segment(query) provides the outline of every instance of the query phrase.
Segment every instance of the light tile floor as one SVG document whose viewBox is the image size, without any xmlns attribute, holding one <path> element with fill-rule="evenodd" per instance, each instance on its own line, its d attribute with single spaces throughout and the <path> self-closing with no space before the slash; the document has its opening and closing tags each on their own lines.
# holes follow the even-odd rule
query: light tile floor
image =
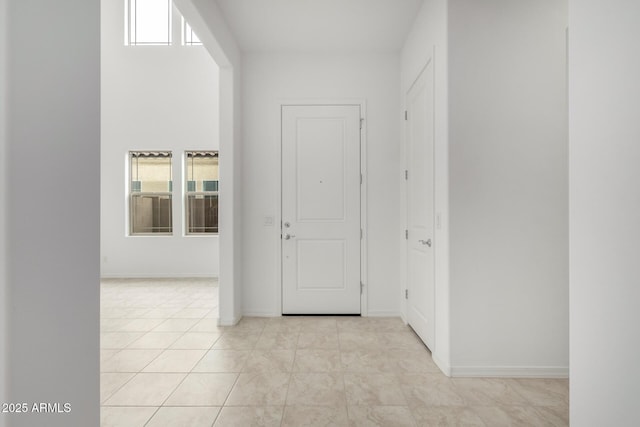
<svg viewBox="0 0 640 427">
<path fill-rule="evenodd" d="M 541 379 L 451 379 L 442 374 L 432 361 L 429 352 L 407 326 L 398 318 L 322 317 L 245 318 L 235 327 L 217 327 L 218 305 L 217 284 L 214 280 L 195 279 L 191 280 L 104 280 L 102 284 L 101 311 L 101 427 L 300 426 L 568 426 L 568 381 Z"/>
</svg>

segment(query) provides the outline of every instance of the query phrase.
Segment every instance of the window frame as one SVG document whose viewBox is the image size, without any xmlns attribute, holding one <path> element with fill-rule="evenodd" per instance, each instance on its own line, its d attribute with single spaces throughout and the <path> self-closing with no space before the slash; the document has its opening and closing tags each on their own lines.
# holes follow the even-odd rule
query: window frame
<svg viewBox="0 0 640 427">
<path fill-rule="evenodd" d="M 157 42 L 138 42 L 137 39 L 137 0 L 125 0 L 125 20 L 124 24 L 125 38 L 125 46 L 171 46 L 173 43 L 173 0 L 166 0 L 168 4 L 167 41 Z"/>
<path fill-rule="evenodd" d="M 128 234 L 130 237 L 151 236 L 174 236 L 173 218 L 174 220 L 173 209 L 173 152 L 170 150 L 129 150 L 127 159 L 129 168 L 128 179 L 128 202 L 129 206 L 128 213 Z M 134 191 L 133 186 L 133 161 L 135 153 L 168 153 L 170 169 L 169 191 L 163 192 L 156 191 L 152 192 Z M 147 232 L 134 232 L 134 198 L 145 197 L 155 197 L 169 196 L 170 217 L 171 231 Z M 140 179 L 135 181 L 141 183 Z"/>
<path fill-rule="evenodd" d="M 203 46 L 202 42 L 193 30 L 193 29 L 183 16 L 181 18 L 181 23 L 182 45 L 191 47 L 194 46 Z M 187 37 L 189 33 L 191 33 L 191 37 Z M 198 40 L 194 42 L 194 38 Z"/>
<path fill-rule="evenodd" d="M 214 236 L 219 235 L 219 175 L 218 178 L 218 190 L 214 191 L 189 191 L 189 182 L 193 182 L 189 178 L 189 165 L 190 153 L 213 153 L 213 157 L 219 159 L 219 150 L 184 150 L 184 183 L 183 187 L 184 191 L 183 205 L 184 203 L 184 230 L 185 236 Z M 218 218 L 217 231 L 213 232 L 203 231 L 196 232 L 190 231 L 190 210 L 189 197 L 192 196 L 217 196 L 218 204 Z M 197 189 L 197 184 L 195 186 Z"/>
</svg>

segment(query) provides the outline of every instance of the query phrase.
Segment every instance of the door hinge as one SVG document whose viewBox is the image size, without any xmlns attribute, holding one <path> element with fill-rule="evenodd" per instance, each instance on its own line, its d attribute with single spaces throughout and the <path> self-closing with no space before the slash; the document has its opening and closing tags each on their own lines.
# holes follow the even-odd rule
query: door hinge
<svg viewBox="0 0 640 427">
<path fill-rule="evenodd" d="M 405 110 L 404 115 L 405 120 L 408 120 L 408 112 L 409 111 Z"/>
<path fill-rule="evenodd" d="M 363 290 L 364 286 L 363 282 L 360 282 L 360 291 L 361 295 L 363 294 Z"/>
<path fill-rule="evenodd" d="M 361 229 L 360 232 L 360 238 L 362 241 L 363 237 L 363 229 Z"/>
<path fill-rule="evenodd" d="M 408 180 L 408 170 L 405 170 L 404 173 L 405 180 Z"/>
<path fill-rule="evenodd" d="M 405 299 L 408 299 L 408 293 L 409 295 L 408 290 L 408 289 L 405 289 Z"/>
<path fill-rule="evenodd" d="M 363 182 L 363 175 L 361 172 L 360 177 L 360 183 L 362 186 Z"/>
<path fill-rule="evenodd" d="M 405 239 L 408 240 L 408 234 L 409 236 L 408 230 L 407 228 L 405 231 Z"/>
<path fill-rule="evenodd" d="M 364 118 L 361 118 L 360 121 L 360 128 L 362 131 L 363 127 Z"/>
</svg>

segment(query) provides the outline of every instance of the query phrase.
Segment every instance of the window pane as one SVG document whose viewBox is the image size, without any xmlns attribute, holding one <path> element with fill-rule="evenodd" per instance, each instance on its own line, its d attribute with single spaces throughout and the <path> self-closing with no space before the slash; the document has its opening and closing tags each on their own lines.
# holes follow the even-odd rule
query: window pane
<svg viewBox="0 0 640 427">
<path fill-rule="evenodd" d="M 172 167 L 171 163 L 172 157 L 171 152 L 163 151 L 136 151 L 130 153 L 130 234 L 167 233 L 172 233 Z"/>
<path fill-rule="evenodd" d="M 188 195 L 188 233 L 218 233 L 218 194 L 214 195 Z"/>
<path fill-rule="evenodd" d="M 183 35 L 184 39 L 183 44 L 188 46 L 191 45 L 202 45 L 202 43 L 195 33 L 194 34 L 193 30 L 189 24 L 183 19 L 182 18 L 183 26 L 183 31 L 184 29 Z"/>
<path fill-rule="evenodd" d="M 203 181 L 203 191 L 218 191 L 218 181 L 216 180 L 207 180 Z"/>
<path fill-rule="evenodd" d="M 217 191 L 218 173 L 218 153 L 214 151 L 210 152 L 187 152 L 187 171 L 188 181 L 195 181 L 195 190 L 188 189 L 188 191 L 195 191 L 199 192 L 206 191 Z M 211 189 L 213 185 L 215 185 L 215 190 Z M 208 188 L 204 188 L 206 184 Z M 210 182 L 216 182 L 213 184 Z"/>
<path fill-rule="evenodd" d="M 196 233 L 218 233 L 218 178 L 219 174 L 218 163 L 218 151 L 192 151 L 186 153 L 187 195 L 186 211 L 187 225 L 187 234 Z"/>
<path fill-rule="evenodd" d="M 166 45 L 171 43 L 171 11 L 172 5 L 171 0 L 129 0 L 129 26 L 130 30 L 129 37 L 129 43 L 133 45 L 142 44 L 164 44 Z"/>
<path fill-rule="evenodd" d="M 131 220 L 132 218 L 131 230 L 131 234 L 163 233 L 172 233 L 172 199 L 171 195 L 147 195 L 133 194 L 131 197 Z"/>
<path fill-rule="evenodd" d="M 172 172 L 171 163 L 172 157 L 171 152 L 131 152 L 131 190 L 143 192 L 171 192 L 172 182 Z"/>
</svg>

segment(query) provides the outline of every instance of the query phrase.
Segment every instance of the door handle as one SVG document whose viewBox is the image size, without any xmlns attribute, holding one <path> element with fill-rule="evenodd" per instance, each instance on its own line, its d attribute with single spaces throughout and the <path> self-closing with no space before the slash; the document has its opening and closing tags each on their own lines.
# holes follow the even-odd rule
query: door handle
<svg viewBox="0 0 640 427">
<path fill-rule="evenodd" d="M 423 239 L 419 240 L 419 244 L 420 243 L 423 245 L 427 245 L 428 247 L 432 247 L 432 243 L 431 239 L 425 240 L 421 240 Z"/>
<path fill-rule="evenodd" d="M 291 235 L 291 234 L 286 233 L 283 235 L 283 239 L 286 240 L 290 240 L 291 238 L 295 238 L 295 235 Z"/>
</svg>

